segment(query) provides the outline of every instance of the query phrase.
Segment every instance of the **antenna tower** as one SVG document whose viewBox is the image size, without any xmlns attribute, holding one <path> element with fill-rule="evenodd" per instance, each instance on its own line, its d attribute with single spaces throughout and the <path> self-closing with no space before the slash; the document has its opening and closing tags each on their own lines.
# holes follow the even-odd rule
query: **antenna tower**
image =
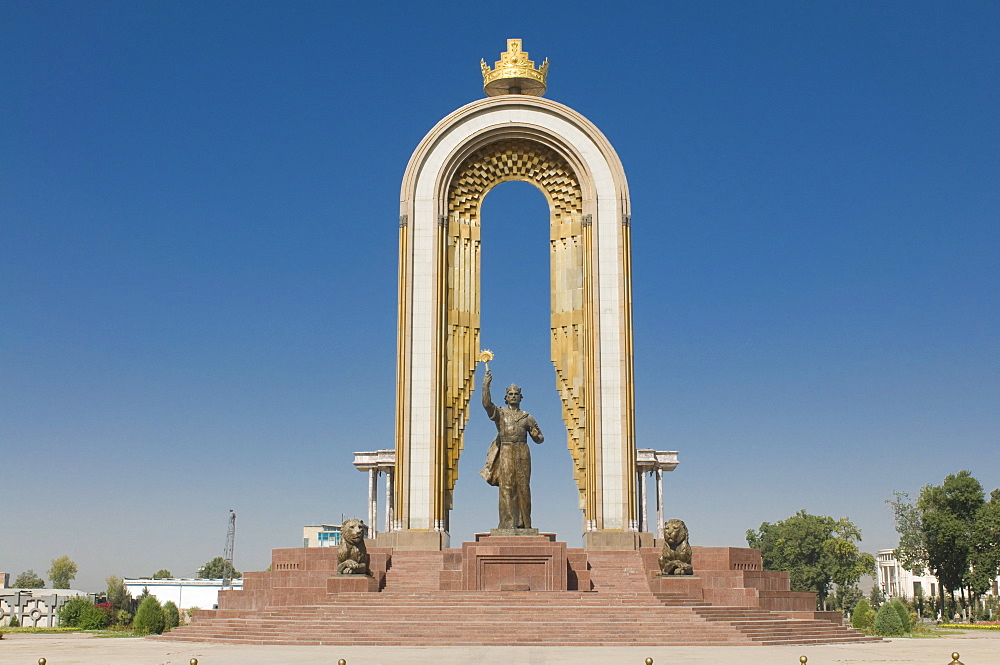
<svg viewBox="0 0 1000 665">
<path fill-rule="evenodd" d="M 224 554 L 225 568 L 222 587 L 224 588 L 228 587 L 232 588 L 232 579 L 234 547 L 236 524 L 236 513 L 231 509 L 229 517 L 227 537 L 226 541 Z"/>
</svg>

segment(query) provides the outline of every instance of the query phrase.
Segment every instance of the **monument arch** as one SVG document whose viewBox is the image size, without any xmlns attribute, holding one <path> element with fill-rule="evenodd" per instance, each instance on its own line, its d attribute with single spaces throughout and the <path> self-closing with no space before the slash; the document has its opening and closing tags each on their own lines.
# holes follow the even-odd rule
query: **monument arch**
<svg viewBox="0 0 1000 665">
<path fill-rule="evenodd" d="M 610 539 L 621 545 L 638 531 L 635 440 L 633 420 L 629 196 L 624 170 L 611 144 L 589 120 L 567 106 L 540 97 L 544 83 L 516 40 L 511 40 L 495 71 L 483 64 L 488 97 L 464 106 L 442 119 L 422 140 L 410 158 L 402 183 L 399 225 L 399 308 L 396 449 L 396 476 L 393 500 L 395 543 L 434 548 L 444 546 L 480 346 L 480 211 L 483 198 L 496 185 L 513 179 L 528 182 L 540 189 L 548 202 L 550 224 L 551 350 L 588 547 Z"/>
</svg>

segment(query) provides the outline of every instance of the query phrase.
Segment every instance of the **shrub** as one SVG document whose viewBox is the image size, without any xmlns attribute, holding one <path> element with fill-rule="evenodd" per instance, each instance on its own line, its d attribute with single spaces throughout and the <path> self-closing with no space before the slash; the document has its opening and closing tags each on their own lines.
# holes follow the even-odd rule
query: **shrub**
<svg viewBox="0 0 1000 665">
<path fill-rule="evenodd" d="M 86 630 L 100 630 L 106 628 L 110 622 L 107 612 L 102 608 L 92 604 L 83 610 L 80 615 L 76 625 L 80 628 Z"/>
<path fill-rule="evenodd" d="M 851 625 L 856 629 L 863 631 L 868 631 L 872 629 L 873 616 L 873 612 L 870 605 L 866 599 L 862 598 L 856 604 L 851 617 Z"/>
<path fill-rule="evenodd" d="M 127 626 L 131 623 L 132 619 L 131 613 L 124 609 L 122 609 L 117 612 L 116 617 L 116 621 L 117 625 L 122 626 Z"/>
<path fill-rule="evenodd" d="M 180 625 L 180 615 L 177 606 L 171 601 L 167 601 L 163 606 L 163 611 L 165 626 L 165 630 L 168 631 Z"/>
<path fill-rule="evenodd" d="M 898 599 L 894 599 L 889 603 L 897 613 L 900 619 L 900 622 L 903 633 L 907 633 L 911 632 L 911 628 L 912 626 L 909 612 L 906 606 Z"/>
<path fill-rule="evenodd" d="M 20 627 L 19 619 L 15 611 L 10 616 L 8 627 L 13 628 Z"/>
<path fill-rule="evenodd" d="M 86 596 L 75 596 L 67 601 L 59 610 L 59 625 L 65 627 L 78 627 L 80 619 L 84 611 L 94 606 L 93 604 Z"/>
<path fill-rule="evenodd" d="M 164 629 L 164 617 L 162 608 L 157 599 L 153 596 L 147 596 L 139 606 L 133 621 L 133 628 L 136 633 L 141 634 L 162 633 Z"/>
<path fill-rule="evenodd" d="M 874 622 L 874 631 L 877 635 L 884 636 L 900 636 L 904 634 L 904 630 L 900 618 L 899 614 L 892 603 L 884 603 L 875 615 Z"/>
</svg>

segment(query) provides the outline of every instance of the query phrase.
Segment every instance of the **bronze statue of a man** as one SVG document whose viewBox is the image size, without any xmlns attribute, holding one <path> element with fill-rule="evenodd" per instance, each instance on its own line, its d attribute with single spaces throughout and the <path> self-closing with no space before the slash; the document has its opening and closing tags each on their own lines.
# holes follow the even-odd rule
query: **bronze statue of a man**
<svg viewBox="0 0 1000 665">
<path fill-rule="evenodd" d="M 543 443 L 544 437 L 534 417 L 519 408 L 522 397 L 520 388 L 513 384 L 506 391 L 504 407 L 498 407 L 492 403 L 490 388 L 492 374 L 487 370 L 483 381 L 482 392 L 483 406 L 491 420 L 495 422 L 498 434 L 489 448 L 486 464 L 481 474 L 488 483 L 499 487 L 499 529 L 531 529 L 530 468 L 531 464 L 527 440 L 528 435 L 537 443 Z"/>
</svg>

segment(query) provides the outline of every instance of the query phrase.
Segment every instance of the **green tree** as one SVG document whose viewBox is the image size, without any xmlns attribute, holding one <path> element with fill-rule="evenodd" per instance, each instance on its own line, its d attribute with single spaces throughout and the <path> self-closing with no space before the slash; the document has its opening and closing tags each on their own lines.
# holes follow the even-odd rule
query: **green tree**
<svg viewBox="0 0 1000 665">
<path fill-rule="evenodd" d="M 916 502 L 912 502 L 906 493 L 894 492 L 895 499 L 889 501 L 893 509 L 896 529 L 900 536 L 900 544 L 896 551 L 901 564 L 919 574 L 925 569 L 934 573 L 939 579 L 939 607 L 945 616 L 945 591 L 954 596 L 955 591 L 967 585 L 974 593 L 982 593 L 988 586 L 988 580 L 995 576 L 995 568 L 1000 552 L 989 546 L 990 532 L 989 524 L 993 508 L 985 500 L 983 487 L 967 470 L 955 474 L 947 475 L 940 486 L 924 485 Z M 997 512 L 997 525 L 1000 530 L 1000 512 Z"/>
<path fill-rule="evenodd" d="M 861 598 L 855 606 L 851 616 L 851 625 L 856 629 L 866 632 L 871 630 L 874 617 L 874 612 L 866 599 Z"/>
<path fill-rule="evenodd" d="M 846 613 L 850 612 L 857 602 L 864 597 L 862 591 L 858 588 L 857 584 L 850 584 L 848 585 L 839 585 L 831 598 L 831 605 L 834 609 L 838 609 Z"/>
<path fill-rule="evenodd" d="M 133 629 L 138 634 L 159 634 L 163 632 L 164 628 L 164 617 L 161 605 L 154 596 L 147 596 L 140 604 L 133 620 Z"/>
<path fill-rule="evenodd" d="M 32 569 L 30 569 L 18 575 L 14 582 L 13 587 L 16 588 L 28 588 L 32 589 L 39 588 L 44 588 L 45 584 L 44 580 L 37 575 Z"/>
<path fill-rule="evenodd" d="M 9 621 L 8 626 L 10 628 L 15 628 L 20 627 L 20 623 L 16 611 L 12 611 Z"/>
<path fill-rule="evenodd" d="M 905 634 L 902 626 L 899 615 L 891 603 L 884 603 L 875 614 L 874 623 L 874 631 L 877 635 L 884 636 L 899 636 Z"/>
<path fill-rule="evenodd" d="M 832 584 L 851 585 L 857 583 L 861 576 L 875 572 L 875 561 L 872 555 L 860 551 L 857 544 L 861 539 L 861 531 L 845 517 L 835 521 L 833 517 L 812 515 L 802 510 L 787 519 L 773 524 L 763 523 L 758 531 L 747 530 L 747 541 L 750 547 L 761 549 L 765 569 L 790 572 L 792 590 L 816 592 L 819 609 L 823 609 Z"/>
<path fill-rule="evenodd" d="M 84 612 L 94 605 L 86 596 L 76 596 L 68 600 L 58 611 L 59 621 L 59 625 L 65 627 L 78 627 Z"/>
<path fill-rule="evenodd" d="M 110 622 L 110 618 L 107 612 L 91 603 L 89 607 L 83 609 L 79 618 L 77 625 L 80 628 L 86 630 L 100 630 L 106 628 Z"/>
<path fill-rule="evenodd" d="M 909 611 L 905 604 L 898 598 L 893 600 L 889 603 L 899 616 L 903 633 L 907 633 L 911 632 L 911 624 Z"/>
<path fill-rule="evenodd" d="M 970 569 L 966 582 L 971 591 L 977 595 L 987 594 L 990 590 L 993 581 L 1000 572 L 1000 489 L 996 489 L 991 493 L 990 500 L 982 505 L 977 512 L 972 535 L 973 544 L 970 556 Z"/>
<path fill-rule="evenodd" d="M 172 573 L 168 570 L 164 569 L 160 569 L 160 570 L 153 574 L 152 579 L 156 580 L 161 579 L 172 579 L 173 577 Z"/>
<path fill-rule="evenodd" d="M 900 537 L 899 543 L 894 552 L 895 557 L 902 567 L 913 572 L 918 575 L 922 575 L 927 566 L 928 559 L 922 522 L 922 515 L 915 502 L 911 500 L 909 494 L 904 492 L 893 491 L 894 498 L 885 501 L 890 504 L 893 511 L 895 528 Z"/>
<path fill-rule="evenodd" d="M 885 600 L 885 595 L 879 585 L 876 582 L 872 587 L 869 593 L 868 601 L 873 610 L 874 611 L 881 607 Z"/>
<path fill-rule="evenodd" d="M 199 570 L 198 577 L 208 579 L 221 579 L 227 577 L 231 579 L 239 579 L 243 575 L 233 567 L 232 564 L 228 564 L 220 555 L 207 563 Z M 228 568 L 229 574 L 226 574 Z"/>
<path fill-rule="evenodd" d="M 179 609 L 173 601 L 167 601 L 163 606 L 163 611 L 165 627 L 165 630 L 168 631 L 180 625 L 180 616 Z"/>
<path fill-rule="evenodd" d="M 53 589 L 69 589 L 71 581 L 75 578 L 78 571 L 77 565 L 67 556 L 65 555 L 51 561 L 51 567 L 48 572 L 48 576 L 52 583 Z"/>
<path fill-rule="evenodd" d="M 123 578 L 115 576 L 110 576 L 106 578 L 107 588 L 106 594 L 107 601 L 111 606 L 111 616 L 117 618 L 120 611 L 124 611 L 129 612 L 131 608 L 132 598 L 125 585 Z"/>
</svg>

